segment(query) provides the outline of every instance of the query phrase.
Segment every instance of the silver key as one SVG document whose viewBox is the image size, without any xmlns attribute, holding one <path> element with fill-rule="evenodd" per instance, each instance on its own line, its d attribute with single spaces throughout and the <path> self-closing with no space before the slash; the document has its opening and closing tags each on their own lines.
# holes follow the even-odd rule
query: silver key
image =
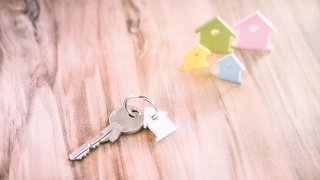
<svg viewBox="0 0 320 180">
<path fill-rule="evenodd" d="M 72 160 L 80 160 L 87 156 L 89 154 L 90 150 L 95 148 L 99 146 L 101 142 L 102 143 L 105 143 L 109 141 L 113 143 L 117 140 L 122 133 L 126 134 L 130 134 L 134 133 L 138 131 L 142 128 L 144 119 L 142 111 L 135 107 L 130 106 L 129 109 L 131 109 L 136 115 L 136 117 L 132 117 L 132 116 L 128 114 L 124 107 L 119 108 L 111 113 L 109 117 L 109 126 L 108 126 L 93 137 L 88 141 L 74 151 L 69 155 L 69 159 Z"/>
</svg>

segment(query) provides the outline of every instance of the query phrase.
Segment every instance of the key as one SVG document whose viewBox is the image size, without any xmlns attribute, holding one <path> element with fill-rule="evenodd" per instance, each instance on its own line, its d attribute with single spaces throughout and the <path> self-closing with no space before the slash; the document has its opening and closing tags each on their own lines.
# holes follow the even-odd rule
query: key
<svg viewBox="0 0 320 180">
<path fill-rule="evenodd" d="M 72 160 L 80 160 L 87 156 L 89 153 L 91 149 L 95 149 L 97 147 L 102 143 L 105 143 L 109 141 L 113 143 L 114 142 L 118 139 L 121 134 L 130 134 L 138 132 L 142 127 L 144 122 L 144 116 L 142 112 L 136 107 L 130 106 L 129 108 L 136 116 L 134 117 L 128 114 L 124 107 L 119 108 L 111 113 L 109 117 L 109 126 L 108 126 L 102 130 L 100 132 L 78 148 L 69 155 L 69 159 Z"/>
</svg>

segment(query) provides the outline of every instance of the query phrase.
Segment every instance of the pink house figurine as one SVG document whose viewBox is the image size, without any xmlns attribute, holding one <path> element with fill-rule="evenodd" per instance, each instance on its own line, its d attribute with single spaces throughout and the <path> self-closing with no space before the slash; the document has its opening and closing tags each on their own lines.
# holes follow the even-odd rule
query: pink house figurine
<svg viewBox="0 0 320 180">
<path fill-rule="evenodd" d="M 273 24 L 268 20 L 258 11 L 257 11 L 242 20 L 237 24 L 236 24 L 234 28 L 239 31 L 238 36 L 233 43 L 233 47 L 243 49 L 248 49 L 263 50 L 268 51 L 272 49 L 272 46 L 269 41 L 270 36 L 271 32 L 275 32 L 277 31 Z"/>
</svg>

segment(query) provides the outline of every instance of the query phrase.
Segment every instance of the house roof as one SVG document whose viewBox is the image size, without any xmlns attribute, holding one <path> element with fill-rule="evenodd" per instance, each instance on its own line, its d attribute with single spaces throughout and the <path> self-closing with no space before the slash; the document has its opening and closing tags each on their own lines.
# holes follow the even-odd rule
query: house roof
<svg viewBox="0 0 320 180">
<path fill-rule="evenodd" d="M 198 48 L 203 52 L 209 55 L 210 54 L 211 54 L 210 50 L 209 50 L 205 47 L 199 43 L 197 43 L 185 53 L 183 57 L 185 57 L 189 55 L 191 54 L 189 53 L 191 53 L 197 48 Z"/>
<path fill-rule="evenodd" d="M 217 61 L 217 64 L 222 65 L 224 64 L 224 61 L 228 61 L 228 60 L 230 61 L 231 60 L 235 62 L 238 67 L 239 67 L 241 71 L 245 71 L 246 69 L 242 64 L 239 59 L 238 59 L 234 53 L 231 53 L 223 57 Z"/>
<path fill-rule="evenodd" d="M 223 26 L 225 26 L 228 31 L 234 36 L 236 36 L 236 33 L 234 29 L 226 22 L 219 16 L 215 16 L 217 17 L 214 17 L 209 20 L 201 25 L 197 28 L 196 29 L 196 33 L 200 32 L 201 31 L 205 28 L 212 23 L 216 21 L 220 22 Z"/>
<path fill-rule="evenodd" d="M 255 12 L 246 17 L 239 22 L 234 26 L 234 28 L 238 28 L 244 24 L 246 22 L 252 18 L 255 18 L 253 17 L 257 16 L 273 31 L 276 32 L 277 30 L 273 24 L 263 15 L 259 11 L 255 11 Z"/>
</svg>

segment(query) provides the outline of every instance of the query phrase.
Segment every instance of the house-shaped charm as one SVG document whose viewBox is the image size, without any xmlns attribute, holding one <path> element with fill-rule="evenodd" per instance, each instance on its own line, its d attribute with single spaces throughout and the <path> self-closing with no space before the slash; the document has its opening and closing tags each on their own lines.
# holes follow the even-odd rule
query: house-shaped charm
<svg viewBox="0 0 320 180">
<path fill-rule="evenodd" d="M 216 75 L 218 78 L 240 84 L 242 83 L 241 75 L 242 71 L 245 71 L 245 68 L 234 54 L 234 52 L 223 57 L 219 60 L 216 63 L 220 65 L 220 69 L 219 71 Z"/>
<path fill-rule="evenodd" d="M 234 38 L 236 34 L 232 27 L 231 27 L 219 16 L 217 16 L 202 25 L 196 29 L 197 34 L 198 33 L 200 32 L 200 44 L 201 44 L 212 52 L 217 53 L 229 53 L 233 51 L 231 47 L 231 40 L 233 36 Z"/>
<path fill-rule="evenodd" d="M 197 43 L 189 50 L 188 51 L 183 57 L 185 62 L 184 64 L 180 69 L 184 71 L 200 68 L 210 67 L 209 66 L 209 62 L 207 61 L 209 54 L 210 56 L 210 51 L 201 45 L 202 44 Z"/>
<path fill-rule="evenodd" d="M 174 125 L 171 120 L 167 117 L 167 113 L 164 111 L 162 111 L 160 110 L 157 115 L 158 115 L 158 118 L 154 120 L 152 117 L 156 112 L 154 108 L 146 107 L 144 109 L 144 128 L 148 127 L 156 137 L 156 140 L 157 142 L 161 140 L 172 133 L 176 130 L 177 130 L 179 126 Z"/>
<path fill-rule="evenodd" d="M 252 14 L 248 16 L 241 21 L 237 24 L 236 23 L 235 28 L 240 31 L 239 32 L 237 37 L 233 43 L 233 47 L 237 48 L 248 49 L 264 50 L 268 51 L 273 48 L 272 47 L 272 46 L 269 42 L 269 40 L 271 32 L 275 32 L 277 31 L 273 24 L 268 20 L 258 11 L 257 11 Z"/>
</svg>

